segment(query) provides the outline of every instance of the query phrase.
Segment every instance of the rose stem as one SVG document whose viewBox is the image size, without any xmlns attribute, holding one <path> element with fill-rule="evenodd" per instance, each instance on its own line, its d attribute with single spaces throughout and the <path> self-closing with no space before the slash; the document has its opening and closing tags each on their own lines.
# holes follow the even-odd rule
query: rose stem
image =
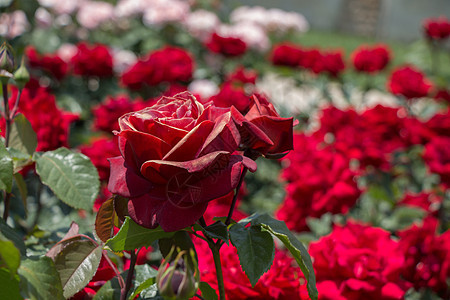
<svg viewBox="0 0 450 300">
<path fill-rule="evenodd" d="M 137 255 L 134 249 L 131 252 L 130 265 L 127 276 L 125 288 L 121 290 L 121 295 L 120 300 L 126 300 L 127 296 L 128 293 L 131 287 L 133 275 L 137 258 Z"/>
<path fill-rule="evenodd" d="M 208 242 L 210 248 L 212 252 L 215 266 L 218 285 L 219 291 L 219 299 L 221 300 L 225 300 L 225 291 L 223 275 L 220 256 L 220 248 L 221 244 L 217 243 L 216 245 L 211 239 L 211 242 Z"/>
<path fill-rule="evenodd" d="M 18 109 L 19 105 L 20 98 L 22 93 L 22 89 L 19 89 L 18 92 L 18 94 L 13 108 L 11 112 L 10 117 L 11 120 L 14 119 L 16 113 Z"/>
<path fill-rule="evenodd" d="M 113 270 L 115 273 L 118 279 L 119 287 L 120 285 L 121 290 L 125 288 L 125 283 L 122 277 L 116 267 L 112 262 L 110 258 L 108 256 L 106 250 L 103 250 L 102 253 L 103 256 L 107 262 Z"/>
<path fill-rule="evenodd" d="M 244 167 L 240 177 L 239 182 L 237 186 L 230 208 L 227 218 L 225 222 L 225 225 L 229 225 L 231 221 L 233 212 L 235 208 L 235 206 L 240 189 L 243 182 L 243 180 L 247 172 L 247 167 Z"/>
<path fill-rule="evenodd" d="M 5 123 L 5 147 L 8 147 L 9 143 L 9 139 L 11 123 L 9 108 L 8 95 L 7 88 L 7 84 L 2 84 L 3 100 L 4 105 Z M 5 191 L 4 194 L 4 209 L 3 218 L 6 223 L 9 213 L 9 209 L 10 203 L 11 193 Z"/>
</svg>

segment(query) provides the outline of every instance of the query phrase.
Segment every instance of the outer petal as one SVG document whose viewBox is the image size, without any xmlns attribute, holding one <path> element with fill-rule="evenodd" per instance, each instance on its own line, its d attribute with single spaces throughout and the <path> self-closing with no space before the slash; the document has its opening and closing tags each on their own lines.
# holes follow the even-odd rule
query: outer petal
<svg viewBox="0 0 450 300">
<path fill-rule="evenodd" d="M 134 197 L 139 196 L 146 193 L 150 191 L 152 187 L 151 183 L 137 174 L 130 168 L 128 166 L 122 157 L 118 156 L 119 157 L 110 158 L 108 159 L 110 163 L 111 167 L 111 173 L 108 184 L 108 189 L 111 193 L 120 195 L 124 197 Z"/>
<path fill-rule="evenodd" d="M 255 118 L 250 122 L 263 130 L 268 137 L 272 140 L 273 144 L 266 152 L 272 154 L 278 153 L 282 153 L 293 149 L 293 118 L 285 118 L 277 117 L 261 116 L 263 117 Z"/>
</svg>

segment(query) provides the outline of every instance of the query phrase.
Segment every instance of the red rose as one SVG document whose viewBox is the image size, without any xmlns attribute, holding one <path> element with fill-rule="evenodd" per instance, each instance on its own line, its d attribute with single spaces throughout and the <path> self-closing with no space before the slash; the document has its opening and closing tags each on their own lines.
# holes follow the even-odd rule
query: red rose
<svg viewBox="0 0 450 300">
<path fill-rule="evenodd" d="M 343 59 L 343 55 L 341 51 L 328 51 L 321 54 L 320 58 L 316 60 L 312 67 L 312 71 L 317 74 L 322 73 L 328 73 L 331 77 L 336 77 L 345 69 L 345 65 Z"/>
<path fill-rule="evenodd" d="M 438 40 L 442 40 L 448 38 L 450 35 L 450 23 L 449 21 L 446 17 L 442 16 L 444 17 L 426 19 L 423 25 L 426 36 L 430 39 Z"/>
<path fill-rule="evenodd" d="M 293 149 L 293 118 L 283 118 L 279 116 L 272 104 L 262 97 L 259 98 L 253 94 L 251 101 L 250 108 L 244 117 L 235 107 L 231 107 L 231 111 L 233 118 L 238 126 L 242 139 L 240 148 L 244 150 L 250 150 L 255 151 L 260 155 L 265 155 L 267 156 L 281 154 Z"/>
<path fill-rule="evenodd" d="M 239 38 L 233 37 L 223 37 L 217 34 L 218 33 L 213 33 L 209 41 L 206 45 L 210 51 L 215 53 L 219 53 L 225 56 L 239 56 L 245 53 L 247 49 L 246 43 Z"/>
<path fill-rule="evenodd" d="M 210 100 L 213 101 L 215 106 L 219 107 L 228 108 L 234 106 L 238 111 L 244 112 L 248 110 L 250 103 L 250 97 L 246 94 L 243 86 L 241 83 L 228 81 L 221 86 L 219 93 L 211 97 Z"/>
<path fill-rule="evenodd" d="M 450 276 L 450 230 L 439 236 L 437 235 L 438 221 L 433 217 L 427 217 L 423 222 L 422 226 L 413 225 L 409 228 L 399 232 L 400 241 L 399 242 L 399 249 L 403 254 L 405 258 L 405 262 L 402 268 L 402 276 L 407 280 L 411 282 L 417 290 L 425 287 L 430 288 L 444 299 L 449 299 L 450 295 L 450 291 L 448 288 L 447 281 Z"/>
<path fill-rule="evenodd" d="M 110 158 L 111 174 L 108 187 L 111 192 L 129 198 L 128 207 L 131 219 L 144 227 L 153 228 L 159 225 L 166 231 L 176 231 L 192 224 L 202 216 L 206 209 L 209 201 L 226 195 L 237 186 L 244 165 L 252 171 L 256 170 L 255 162 L 234 152 L 240 143 L 240 136 L 228 110 L 218 108 L 212 105 L 205 107 L 188 93 L 182 93 L 171 98 L 163 97 L 154 105 L 139 111 L 126 114 L 119 119 L 120 131 L 115 133 L 119 136 L 119 146 L 122 156 Z"/>
<path fill-rule="evenodd" d="M 319 49 L 314 48 L 312 49 L 304 50 L 302 54 L 303 55 L 300 60 L 300 66 L 306 69 L 308 69 L 312 71 L 315 65 L 321 60 L 322 56 L 322 55 Z"/>
<path fill-rule="evenodd" d="M 431 172 L 440 175 L 441 181 L 446 187 L 450 187 L 450 137 L 435 136 L 431 140 L 425 147 L 424 159 L 428 166 Z"/>
<path fill-rule="evenodd" d="M 189 81 L 192 77 L 194 63 L 190 53 L 181 48 L 169 47 L 154 51 L 142 60 L 140 60 L 123 74 L 122 73 L 121 80 L 122 84 L 131 89 L 137 90 L 142 88 L 144 84 L 152 86 L 157 85 L 163 82 L 167 82 L 171 83 L 179 81 Z"/>
<path fill-rule="evenodd" d="M 104 131 L 110 133 L 114 130 L 119 130 L 119 127 L 117 123 L 117 119 L 124 114 L 133 111 L 137 110 L 136 108 L 143 104 L 140 99 L 136 101 L 131 100 L 128 96 L 124 95 L 120 95 L 114 98 L 110 97 L 106 98 L 104 102 L 92 108 L 92 112 L 94 117 L 94 128 L 98 130 Z"/>
<path fill-rule="evenodd" d="M 397 250 L 397 242 L 391 239 L 389 232 L 382 229 L 349 222 L 344 227 L 336 226 L 332 233 L 310 244 L 309 252 L 314 261 L 313 266 L 316 274 L 317 284 L 320 299 L 353 299 L 384 300 L 403 299 L 404 294 L 409 288 L 409 284 L 400 278 L 400 273 L 404 262 L 403 253 Z"/>
<path fill-rule="evenodd" d="M 236 81 L 245 84 L 255 84 L 257 79 L 258 75 L 256 71 L 251 69 L 245 69 L 244 67 L 240 66 L 232 73 L 227 76 L 227 81 L 236 82 Z"/>
<path fill-rule="evenodd" d="M 300 231 L 308 230 L 306 219 L 308 217 L 320 218 L 325 213 L 330 212 L 334 214 L 345 213 L 355 204 L 361 193 L 358 187 L 355 179 L 356 173 L 349 168 L 349 160 L 348 156 L 337 152 L 333 149 L 329 147 L 320 149 L 320 145 L 317 140 L 313 137 L 298 134 L 294 136 L 294 150 L 289 153 L 284 160 L 288 165 L 283 171 L 282 176 L 289 182 L 286 188 L 287 193 L 286 198 L 277 213 L 278 218 L 285 221 L 287 225 L 291 230 Z"/>
<path fill-rule="evenodd" d="M 107 77 L 113 75 L 113 59 L 107 47 L 103 45 L 88 45 L 85 43 L 81 43 L 77 45 L 78 51 L 71 59 L 71 64 L 73 65 L 74 73 L 78 75 L 87 76 L 92 76 Z"/>
<path fill-rule="evenodd" d="M 397 205 L 404 206 L 408 206 L 422 209 L 428 213 L 435 215 L 438 215 L 438 210 L 442 201 L 442 197 L 434 193 L 430 192 L 420 192 L 422 193 L 415 194 L 411 193 L 407 193 L 404 197 Z"/>
<path fill-rule="evenodd" d="M 52 54 L 41 55 L 37 52 L 35 48 L 31 46 L 25 48 L 25 53 L 28 59 L 29 64 L 31 68 L 35 68 L 44 70 L 52 75 L 58 80 L 63 79 L 67 73 L 68 69 L 68 66 L 66 62 L 62 60 L 59 56 Z"/>
<path fill-rule="evenodd" d="M 434 95 L 433 98 L 439 101 L 445 102 L 450 104 L 450 90 L 448 89 L 442 88 L 438 90 L 437 90 Z"/>
<path fill-rule="evenodd" d="M 59 109 L 56 105 L 56 101 L 54 96 L 48 93 L 46 89 L 40 88 L 33 90 L 23 89 L 19 104 L 18 112 L 23 113 L 30 123 L 37 135 L 38 145 L 36 151 L 47 151 L 54 150 L 60 147 L 68 147 L 68 137 L 70 124 L 78 119 L 78 115 L 66 112 Z M 9 102 L 10 108 L 14 104 L 17 98 L 17 89 L 13 88 Z M 2 136 L 5 132 L 4 127 L 4 119 L 1 119 L 0 126 Z"/>
<path fill-rule="evenodd" d="M 362 72 L 373 73 L 384 69 L 390 60 L 390 53 L 387 47 L 388 46 L 380 45 L 372 47 L 364 45 L 357 48 L 351 55 L 353 64 L 356 70 Z"/>
<path fill-rule="evenodd" d="M 407 99 L 418 98 L 427 96 L 429 91 L 431 87 L 431 83 L 426 79 L 423 73 L 411 66 L 407 66 L 405 67 L 400 67 L 394 70 L 392 73 L 388 83 L 388 87 L 391 92 L 396 95 L 401 95 L 407 98 Z"/>
<path fill-rule="evenodd" d="M 296 45 L 291 44 L 287 43 L 275 45 L 271 55 L 271 60 L 274 65 L 278 65 L 294 67 L 298 67 L 302 59 L 304 52 L 301 48 Z"/>
</svg>

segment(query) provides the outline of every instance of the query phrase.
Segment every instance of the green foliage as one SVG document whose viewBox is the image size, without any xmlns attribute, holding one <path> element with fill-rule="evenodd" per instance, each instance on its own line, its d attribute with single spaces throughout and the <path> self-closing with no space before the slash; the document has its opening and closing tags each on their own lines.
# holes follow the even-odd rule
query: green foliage
<svg viewBox="0 0 450 300">
<path fill-rule="evenodd" d="M 275 236 L 280 239 L 293 256 L 299 265 L 307 281 L 307 287 L 309 295 L 312 299 L 317 299 L 318 295 L 314 271 L 311 259 L 307 251 L 300 241 L 291 233 L 284 222 L 274 219 L 267 214 L 253 214 L 253 215 L 240 221 L 239 223 L 245 225 L 251 223 L 252 227 L 258 225 Z"/>
<path fill-rule="evenodd" d="M 110 280 L 105 283 L 97 292 L 93 299 L 94 300 L 119 300 L 120 298 L 121 292 L 121 288 L 117 276 Z M 127 278 L 128 270 L 124 272 L 119 275 L 123 278 Z"/>
<path fill-rule="evenodd" d="M 107 241 L 105 246 L 116 252 L 128 250 L 134 250 L 141 247 L 148 247 L 155 241 L 162 238 L 169 238 L 173 236 L 176 232 L 165 232 L 159 227 L 152 229 L 145 228 L 137 224 L 132 220 L 127 216 L 119 232 L 112 238 Z"/>
<path fill-rule="evenodd" d="M 72 296 L 88 284 L 96 272 L 100 262 L 102 254 L 102 248 L 99 246 L 88 240 L 80 240 L 67 244 L 55 258 L 55 266 L 60 276 L 64 293 L 64 297 L 68 298 Z"/>
<path fill-rule="evenodd" d="M 139 294 L 143 292 L 146 294 L 149 292 L 149 289 L 154 290 L 153 285 L 155 285 L 156 280 L 157 270 L 154 269 L 147 265 L 138 265 L 135 269 L 136 275 L 134 284 L 135 288 L 132 294 L 130 295 L 129 300 L 134 300 L 137 296 Z"/>
<path fill-rule="evenodd" d="M 3 141 L 0 141 L 0 190 L 4 190 L 8 192 L 11 192 L 12 188 L 13 168 L 13 162 L 11 157 L 9 153 L 6 149 L 4 144 Z"/>
<path fill-rule="evenodd" d="M 63 291 L 60 278 L 53 262 L 50 258 L 44 256 L 37 260 L 27 259 L 23 260 L 19 269 L 21 291 L 23 291 L 27 298 L 41 300 L 55 299 L 56 300 L 65 299 L 63 295 Z"/>
<path fill-rule="evenodd" d="M 26 252 L 26 247 L 24 242 L 22 238 L 17 232 L 17 231 L 13 229 L 2 220 L 4 219 L 0 219 L 0 233 L 7 239 L 13 242 L 14 246 L 18 249 L 21 255 L 21 256 L 25 256 Z"/>
<path fill-rule="evenodd" d="M 11 127 L 9 147 L 13 148 L 23 153 L 27 154 L 31 156 L 35 151 L 37 147 L 37 136 L 31 126 L 30 122 L 26 119 L 24 115 L 19 113 L 15 116 L 14 121 Z"/>
<path fill-rule="evenodd" d="M 218 300 L 218 297 L 216 291 L 206 282 L 200 282 L 199 284 L 199 288 L 202 294 L 203 299 Z"/>
<path fill-rule="evenodd" d="M 229 235 L 227 226 L 221 221 L 216 221 L 216 222 L 202 229 L 205 234 L 210 237 L 215 239 L 219 239 L 229 244 Z"/>
<path fill-rule="evenodd" d="M 247 275 L 253 287 L 257 283 L 259 279 L 271 266 L 274 258 L 275 250 L 273 238 L 270 233 L 261 230 L 261 228 L 256 226 L 246 227 L 242 223 L 238 223 L 230 227 L 230 236 L 232 244 L 236 247 L 242 268 Z"/>
<path fill-rule="evenodd" d="M 6 268 L 0 268 L 0 299 L 16 300 L 20 300 L 24 298 L 20 296 L 19 278 L 20 277 L 16 274 L 15 274 Z"/>
<path fill-rule="evenodd" d="M 20 264 L 20 254 L 19 250 L 15 247 L 13 242 L 7 239 L 4 235 L 0 233 L 0 267 L 5 267 L 12 273 L 10 274 L 15 274 Z"/>
<path fill-rule="evenodd" d="M 74 152 L 66 148 L 60 148 L 56 150 L 47 152 L 41 155 L 35 155 L 36 166 L 36 170 L 42 181 L 46 185 L 54 192 L 57 197 L 67 204 L 75 208 L 80 209 L 91 210 L 99 189 L 99 181 L 98 172 L 88 157 L 82 154 Z"/>
</svg>

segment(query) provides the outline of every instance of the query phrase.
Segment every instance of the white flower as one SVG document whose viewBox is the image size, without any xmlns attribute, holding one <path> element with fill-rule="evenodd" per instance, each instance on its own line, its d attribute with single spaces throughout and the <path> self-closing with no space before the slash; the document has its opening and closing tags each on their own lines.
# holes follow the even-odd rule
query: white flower
<svg viewBox="0 0 450 300">
<path fill-rule="evenodd" d="M 70 14 L 77 10 L 79 6 L 79 5 L 83 3 L 83 1 L 71 0 L 38 0 L 39 4 L 44 7 L 50 8 L 57 14 Z"/>
<path fill-rule="evenodd" d="M 93 29 L 97 27 L 101 24 L 114 18 L 114 7 L 110 3 L 98 1 L 85 1 L 80 7 L 77 14 L 77 19 L 80 24 L 84 27 L 88 29 Z"/>
<path fill-rule="evenodd" d="M 70 61 L 73 56 L 77 54 L 78 50 L 76 46 L 72 44 L 64 43 L 66 44 L 62 44 L 56 53 L 63 61 L 68 62 Z"/>
<path fill-rule="evenodd" d="M 190 6 L 186 1 L 178 0 L 154 0 L 151 5 L 150 5 L 145 9 L 143 17 L 143 22 L 148 26 L 156 25 L 160 25 L 171 22 L 179 22 L 183 21 L 188 14 L 190 10 Z"/>
<path fill-rule="evenodd" d="M 5 13 L 0 15 L 0 35 L 11 39 L 18 36 L 22 35 L 29 27 L 28 21 L 24 12 L 20 10 L 18 10 L 9 14 Z"/>
<path fill-rule="evenodd" d="M 193 36 L 204 42 L 209 38 L 209 37 L 215 30 L 220 24 L 220 21 L 216 14 L 206 10 L 197 10 L 187 15 L 183 23 L 186 27 L 188 32 Z"/>
<path fill-rule="evenodd" d="M 205 100 L 210 98 L 211 96 L 215 95 L 219 92 L 219 88 L 217 84 L 214 82 L 210 80 L 204 79 L 198 79 L 191 82 L 191 83 L 188 87 L 188 89 L 191 93 L 200 95 L 201 98 Z"/>
<path fill-rule="evenodd" d="M 131 51 L 127 50 L 113 49 L 112 54 L 113 52 L 113 61 L 114 71 L 119 74 L 120 74 L 129 68 L 136 63 L 137 59 L 136 55 Z"/>
<path fill-rule="evenodd" d="M 53 22 L 53 19 L 51 14 L 44 8 L 41 7 L 37 9 L 35 13 L 35 18 L 36 22 L 40 27 L 47 28 L 51 26 Z"/>
<path fill-rule="evenodd" d="M 152 0 L 119 0 L 115 8 L 115 15 L 118 17 L 128 17 L 136 15 L 142 14 L 147 7 L 151 6 L 154 1 Z"/>
</svg>

